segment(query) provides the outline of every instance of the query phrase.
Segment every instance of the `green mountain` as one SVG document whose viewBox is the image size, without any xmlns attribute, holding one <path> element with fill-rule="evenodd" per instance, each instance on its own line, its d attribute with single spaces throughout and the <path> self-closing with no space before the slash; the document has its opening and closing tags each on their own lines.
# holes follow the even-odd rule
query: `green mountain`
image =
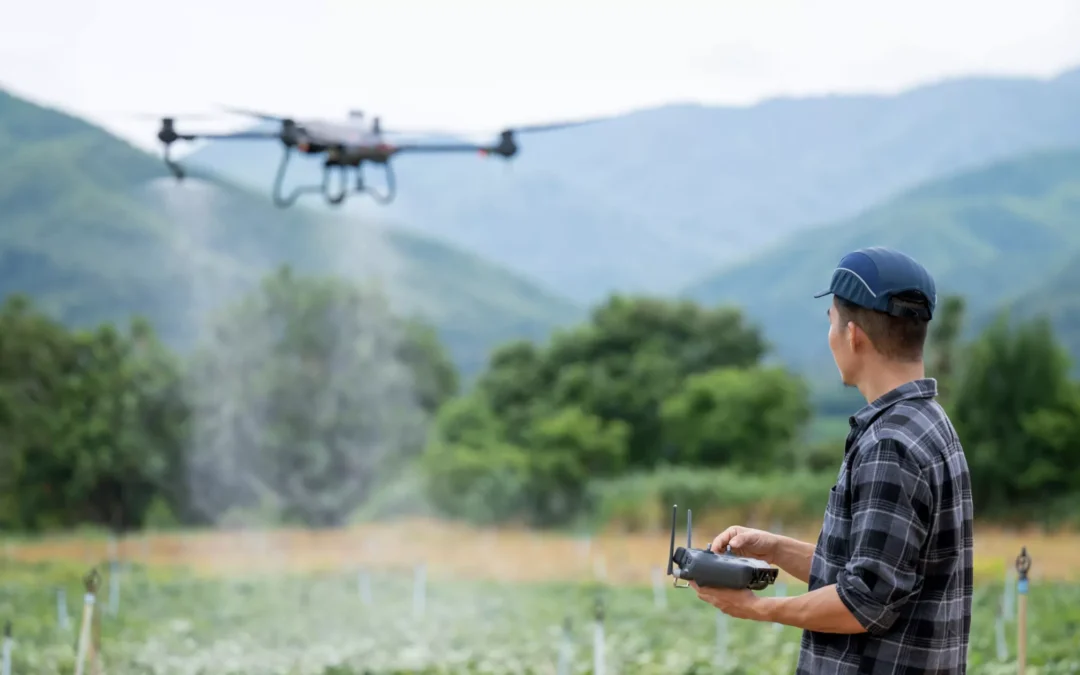
<svg viewBox="0 0 1080 675">
<path fill-rule="evenodd" d="M 603 123 L 546 134 L 520 136 L 521 153 L 509 168 L 500 160 L 483 161 L 471 154 L 454 156 L 402 156 L 396 163 L 398 201 L 386 208 L 358 199 L 345 208 L 387 217 L 507 265 L 580 302 L 593 302 L 611 290 L 674 293 L 724 264 L 735 263 L 809 227 L 850 217 L 926 180 L 1030 151 L 1080 143 L 1080 69 L 1049 80 L 1001 77 L 962 78 L 915 88 L 896 95 L 839 95 L 771 100 L 745 107 L 674 105 L 636 112 Z M 264 141 L 211 142 L 191 155 L 189 163 L 205 166 L 262 191 L 270 190 L 281 148 Z M 311 159 L 289 167 L 292 184 L 317 182 L 321 164 Z"/>
<path fill-rule="evenodd" d="M 1030 154 L 924 184 L 855 217 L 801 233 L 749 260 L 729 267 L 686 290 L 686 295 L 705 303 L 736 302 L 763 326 L 781 359 L 812 375 L 835 379 L 835 371 L 827 346 L 827 300 L 811 298 L 815 292 L 827 286 L 831 271 L 844 253 L 865 245 L 888 245 L 904 250 L 924 263 L 936 278 L 939 296 L 956 292 L 966 296 L 971 317 L 983 322 L 1003 305 L 1029 297 L 1020 305 L 1048 312 L 1060 321 L 1072 321 L 1073 335 L 1079 334 L 1080 282 L 1076 265 L 1080 257 L 1080 147 Z M 1073 337 L 1073 353 L 1080 355 L 1080 342 Z M 1052 291 L 1037 291 L 1051 285 Z"/>
<path fill-rule="evenodd" d="M 512 338 L 545 338 L 553 327 L 576 320 L 582 313 L 576 306 L 497 265 L 430 238 L 353 215 L 333 216 L 303 209 L 279 210 L 263 194 L 239 188 L 206 172 L 178 185 L 166 175 L 161 162 L 82 120 L 34 104 L 0 91 L 0 295 L 26 291 L 50 312 L 72 325 L 121 320 L 138 313 L 149 317 L 167 340 L 179 346 L 190 345 L 204 316 L 276 266 L 287 262 L 302 271 L 335 273 L 379 281 L 404 313 L 419 314 L 435 324 L 460 368 L 471 372 L 482 366 L 491 347 Z"/>
<path fill-rule="evenodd" d="M 1044 282 L 1007 304 L 1006 308 L 1014 318 L 1023 319 L 1041 315 L 1050 318 L 1059 339 L 1072 355 L 1074 370 L 1080 371 L 1080 252 L 1046 278 Z M 986 316 L 983 321 L 989 320 L 992 316 Z"/>
</svg>

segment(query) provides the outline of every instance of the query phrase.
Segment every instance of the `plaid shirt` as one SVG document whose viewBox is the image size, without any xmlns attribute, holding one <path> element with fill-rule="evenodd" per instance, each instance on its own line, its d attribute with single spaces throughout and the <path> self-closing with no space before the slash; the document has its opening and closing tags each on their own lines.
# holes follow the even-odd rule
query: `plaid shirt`
<svg viewBox="0 0 1080 675">
<path fill-rule="evenodd" d="M 836 485 L 832 488 L 810 569 L 809 591 L 835 583 L 839 597 L 868 632 L 850 635 L 804 631 L 796 675 L 885 674 L 955 675 L 965 673 L 971 620 L 973 547 L 973 509 L 968 468 L 962 447 L 946 414 L 936 401 L 936 381 L 929 378 L 903 384 L 857 412 L 849 421 L 851 427 Z"/>
</svg>

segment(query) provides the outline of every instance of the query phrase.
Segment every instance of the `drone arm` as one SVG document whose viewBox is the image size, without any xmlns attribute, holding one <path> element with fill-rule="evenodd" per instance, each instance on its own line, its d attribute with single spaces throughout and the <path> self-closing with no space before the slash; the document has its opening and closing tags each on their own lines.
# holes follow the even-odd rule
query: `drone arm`
<svg viewBox="0 0 1080 675">
<path fill-rule="evenodd" d="M 413 144 L 409 145 L 401 145 L 395 147 L 395 154 L 406 152 L 413 153 L 445 153 L 490 151 L 493 147 L 477 144 Z"/>
</svg>

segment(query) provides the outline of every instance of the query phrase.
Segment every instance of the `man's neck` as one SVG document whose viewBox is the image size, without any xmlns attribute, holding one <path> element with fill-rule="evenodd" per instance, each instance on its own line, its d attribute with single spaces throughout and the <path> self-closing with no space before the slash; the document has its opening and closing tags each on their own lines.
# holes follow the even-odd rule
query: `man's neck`
<svg viewBox="0 0 1080 675">
<path fill-rule="evenodd" d="M 899 364 L 891 363 L 886 366 L 871 369 L 863 381 L 856 386 L 869 404 L 882 396 L 906 383 L 926 377 L 923 362 L 919 361 L 908 364 Z"/>
</svg>

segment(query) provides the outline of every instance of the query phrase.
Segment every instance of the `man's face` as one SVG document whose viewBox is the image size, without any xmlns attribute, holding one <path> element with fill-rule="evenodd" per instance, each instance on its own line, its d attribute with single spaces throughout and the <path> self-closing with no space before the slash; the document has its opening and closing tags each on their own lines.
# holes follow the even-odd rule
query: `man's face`
<svg viewBox="0 0 1080 675">
<path fill-rule="evenodd" d="M 848 386 L 854 386 L 858 373 L 861 368 L 859 355 L 855 347 L 857 327 L 850 323 L 846 325 L 842 322 L 834 300 L 829 307 L 828 312 L 829 324 L 828 343 L 843 383 Z"/>
</svg>

